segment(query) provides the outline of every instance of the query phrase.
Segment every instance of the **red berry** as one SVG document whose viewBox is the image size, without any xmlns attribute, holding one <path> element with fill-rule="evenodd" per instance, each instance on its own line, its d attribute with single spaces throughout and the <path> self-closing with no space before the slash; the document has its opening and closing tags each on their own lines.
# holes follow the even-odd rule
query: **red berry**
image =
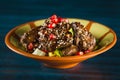
<svg viewBox="0 0 120 80">
<path fill-rule="evenodd" d="M 55 15 L 53 15 L 49 18 L 52 20 L 52 19 L 56 19 L 58 17 Z"/>
<path fill-rule="evenodd" d="M 88 53 L 92 51 L 89 50 L 85 50 L 87 51 L 84 51 L 84 53 Z"/>
<path fill-rule="evenodd" d="M 49 36 L 50 40 L 53 39 L 57 38 L 56 37 L 54 34 L 50 34 Z"/>
<path fill-rule="evenodd" d="M 62 22 L 62 19 L 64 18 L 58 17 L 58 22 Z"/>
<path fill-rule="evenodd" d="M 54 28 L 56 24 L 54 23 L 50 23 L 49 25 L 48 23 L 48 28 Z"/>
<path fill-rule="evenodd" d="M 33 44 L 31 43 L 29 43 L 28 48 L 30 50 L 34 49 L 33 48 Z"/>
</svg>

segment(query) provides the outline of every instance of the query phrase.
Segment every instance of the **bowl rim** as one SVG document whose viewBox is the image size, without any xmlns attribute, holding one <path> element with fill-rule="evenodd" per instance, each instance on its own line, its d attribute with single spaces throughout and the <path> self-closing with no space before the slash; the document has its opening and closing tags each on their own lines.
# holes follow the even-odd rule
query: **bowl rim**
<svg viewBox="0 0 120 80">
<path fill-rule="evenodd" d="M 102 48 L 89 53 L 85 54 L 81 56 L 76 55 L 74 56 L 59 57 L 55 57 L 41 56 L 34 55 L 26 52 L 20 49 L 19 49 L 13 45 L 11 44 L 10 39 L 11 34 L 17 29 L 21 27 L 23 25 L 28 24 L 32 22 L 43 20 L 44 20 L 46 19 L 41 19 L 39 20 L 38 20 L 27 22 L 23 24 L 17 26 L 12 29 L 6 34 L 5 38 L 5 42 L 6 46 L 14 52 L 21 55 L 31 58 L 39 60 L 52 60 L 50 61 L 57 60 L 59 61 L 64 60 L 72 60 L 70 59 L 74 60 L 72 59 L 76 60 L 80 59 L 89 58 L 100 54 L 108 50 L 113 47 L 116 43 L 117 41 L 117 37 L 115 32 L 110 28 L 100 23 L 96 22 L 94 22 L 104 26 L 105 27 L 111 30 L 111 32 L 114 36 L 114 37 L 113 41 L 108 45 L 104 47 L 106 48 Z M 88 21 L 92 21 L 90 20 L 83 19 L 73 18 L 67 18 L 70 19 L 74 19 Z"/>
</svg>

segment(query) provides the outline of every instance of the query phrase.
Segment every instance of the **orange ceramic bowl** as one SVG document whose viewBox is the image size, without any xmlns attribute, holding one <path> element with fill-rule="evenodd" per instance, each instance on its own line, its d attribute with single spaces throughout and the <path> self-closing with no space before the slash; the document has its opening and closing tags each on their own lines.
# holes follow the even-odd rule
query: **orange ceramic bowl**
<svg viewBox="0 0 120 80">
<path fill-rule="evenodd" d="M 68 18 L 70 22 L 75 22 L 75 21 L 79 22 L 85 26 L 83 27 L 86 27 L 99 41 L 98 45 L 101 46 L 100 48 L 94 51 L 81 56 L 76 56 L 78 55 L 74 56 L 60 57 L 56 57 L 40 56 L 34 55 L 26 52 L 20 43 L 20 41 L 19 40 L 21 35 L 25 32 L 31 30 L 31 28 L 35 27 L 39 27 L 37 26 L 42 25 L 45 19 L 41 20 L 34 21 L 23 24 L 18 26 L 14 28 L 9 32 L 8 33 L 5 38 L 5 42 L 8 48 L 9 48 L 16 53 L 17 53 L 26 57 L 38 60 L 41 62 L 42 62 L 47 66 L 49 67 L 62 69 L 74 67 L 75 66 L 79 63 L 83 61 L 93 57 L 102 53 L 108 50 L 114 46 L 117 40 L 116 35 L 114 31 L 108 27 L 104 25 L 100 24 L 99 23 L 87 20 L 80 19 Z"/>
</svg>

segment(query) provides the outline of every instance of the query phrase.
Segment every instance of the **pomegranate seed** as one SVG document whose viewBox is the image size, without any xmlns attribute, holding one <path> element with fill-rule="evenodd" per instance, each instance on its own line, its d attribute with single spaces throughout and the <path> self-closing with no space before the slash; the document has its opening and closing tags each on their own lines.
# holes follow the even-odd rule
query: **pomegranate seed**
<svg viewBox="0 0 120 80">
<path fill-rule="evenodd" d="M 49 25 L 48 23 L 48 28 L 54 28 L 56 24 L 54 23 L 50 23 Z"/>
<path fill-rule="evenodd" d="M 76 55 L 83 55 L 85 53 L 81 51 L 76 53 L 78 54 Z"/>
<path fill-rule="evenodd" d="M 56 37 L 54 34 L 50 34 L 49 36 L 50 40 L 53 39 L 57 38 Z"/>
<path fill-rule="evenodd" d="M 62 22 L 62 19 L 64 18 L 58 17 L 58 22 Z"/>
<path fill-rule="evenodd" d="M 53 15 L 49 18 L 52 20 L 52 19 L 56 19 L 58 17 L 55 15 Z"/>
<path fill-rule="evenodd" d="M 92 51 L 89 50 L 85 50 L 87 51 L 84 51 L 84 53 L 88 53 Z"/>
<path fill-rule="evenodd" d="M 52 19 L 53 24 L 54 23 L 58 23 L 58 19 L 56 18 L 54 19 Z"/>
<path fill-rule="evenodd" d="M 33 48 L 33 44 L 31 43 L 29 43 L 28 48 L 30 50 L 34 49 Z"/>
</svg>

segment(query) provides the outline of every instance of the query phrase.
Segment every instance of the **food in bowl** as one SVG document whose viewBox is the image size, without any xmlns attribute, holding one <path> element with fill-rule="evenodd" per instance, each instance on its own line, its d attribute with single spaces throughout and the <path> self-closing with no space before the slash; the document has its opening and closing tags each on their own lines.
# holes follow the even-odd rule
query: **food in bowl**
<svg viewBox="0 0 120 80">
<path fill-rule="evenodd" d="M 48 56 L 53 57 L 53 56 L 57 57 L 70 56 L 79 55 L 83 55 L 88 53 L 94 50 L 94 49 L 96 45 L 96 38 L 79 22 L 72 22 L 70 23 L 68 19 L 59 17 L 55 15 L 53 15 L 44 21 L 44 24 L 34 28 L 33 29 L 29 31 L 24 33 L 21 37 L 20 41 L 23 46 L 25 47 L 26 51 L 35 55 L 44 56 Z"/>
</svg>

